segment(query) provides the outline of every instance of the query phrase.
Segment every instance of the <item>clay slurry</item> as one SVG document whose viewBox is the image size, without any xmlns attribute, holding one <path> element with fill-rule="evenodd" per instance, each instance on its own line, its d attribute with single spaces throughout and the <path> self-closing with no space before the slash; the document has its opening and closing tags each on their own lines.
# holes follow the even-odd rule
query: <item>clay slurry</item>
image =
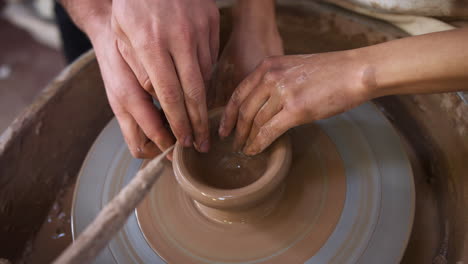
<svg viewBox="0 0 468 264">
<path fill-rule="evenodd" d="M 251 184 L 260 178 L 266 171 L 269 153 L 268 150 L 255 156 L 247 156 L 240 152 L 233 151 L 232 147 L 233 141 L 233 135 L 225 139 L 221 139 L 216 135 L 212 135 L 213 142 L 212 147 L 208 153 L 199 153 L 194 150 L 190 151 L 185 157 L 188 168 L 198 180 L 214 188 L 227 189 L 232 189 L 241 188 Z"/>
</svg>

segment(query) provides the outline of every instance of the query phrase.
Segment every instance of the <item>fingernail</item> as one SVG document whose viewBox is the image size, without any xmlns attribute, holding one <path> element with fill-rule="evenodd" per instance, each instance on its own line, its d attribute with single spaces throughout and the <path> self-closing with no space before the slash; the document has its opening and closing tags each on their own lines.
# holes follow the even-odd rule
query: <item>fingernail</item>
<svg viewBox="0 0 468 264">
<path fill-rule="evenodd" d="M 183 145 L 184 143 L 184 147 L 191 147 L 193 144 L 193 140 L 191 135 L 189 135 L 185 137 L 184 141 Z"/>
<path fill-rule="evenodd" d="M 257 154 L 255 150 L 253 150 L 250 148 L 244 148 L 244 150 L 242 151 L 245 155 L 249 156 L 253 156 Z"/>
<path fill-rule="evenodd" d="M 205 153 L 209 151 L 209 142 L 210 141 L 206 140 L 201 144 L 200 149 L 200 151 Z"/>
</svg>

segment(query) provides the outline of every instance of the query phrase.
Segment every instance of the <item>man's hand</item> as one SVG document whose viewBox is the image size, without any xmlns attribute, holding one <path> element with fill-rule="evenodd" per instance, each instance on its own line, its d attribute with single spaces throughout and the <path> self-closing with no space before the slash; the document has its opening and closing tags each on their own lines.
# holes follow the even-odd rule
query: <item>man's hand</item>
<svg viewBox="0 0 468 264">
<path fill-rule="evenodd" d="M 123 86 L 109 90 L 109 96 L 126 96 L 115 103 L 115 108 L 134 108 L 127 117 L 135 119 L 146 135 L 162 149 L 166 148 L 167 138 L 159 131 L 163 129 L 160 121 L 156 122 L 155 111 L 149 112 L 145 104 L 141 104 L 143 93 L 150 94 L 159 101 L 175 136 L 184 146 L 189 147 L 194 143 L 199 151 L 206 152 L 209 148 L 209 136 L 205 84 L 210 78 L 213 64 L 217 59 L 219 40 L 219 14 L 214 0 L 150 0 L 136 1 L 114 0 L 112 4 L 112 28 L 117 37 L 116 46 L 125 61 L 131 68 L 141 89 L 139 93 L 127 91 Z M 146 128 L 152 126 L 151 130 Z"/>
<path fill-rule="evenodd" d="M 63 4 L 75 22 L 89 37 L 94 47 L 104 81 L 108 98 L 132 155 L 138 158 L 150 158 L 173 144 L 174 140 L 169 130 L 163 124 L 164 114 L 153 105 L 153 97 L 159 100 L 177 138 L 186 146 L 191 146 L 193 141 L 192 130 L 195 131 L 196 145 L 204 152 L 209 146 L 204 81 L 210 77 L 212 63 L 217 60 L 219 22 L 218 13 L 213 0 L 181 0 L 167 1 L 163 0 L 143 1 L 103 1 L 84 0 L 80 1 L 62 0 Z"/>
<path fill-rule="evenodd" d="M 243 152 L 249 155 L 254 155 L 262 151 L 276 139 L 290 128 L 316 120 L 326 118 L 345 111 L 367 100 L 366 90 L 373 85 L 372 74 L 355 62 L 350 53 L 346 52 L 336 52 L 313 55 L 303 55 L 271 57 L 264 60 L 235 90 L 225 110 L 219 130 L 220 137 L 227 137 L 235 127 L 235 148 L 243 148 Z"/>
<path fill-rule="evenodd" d="M 134 157 L 141 158 L 148 158 L 153 157 L 159 153 L 159 150 L 165 150 L 173 144 L 174 140 L 169 130 L 164 126 L 162 114 L 154 105 L 151 95 L 144 90 L 136 78 L 132 70 L 124 60 L 116 45 L 117 41 L 116 36 L 112 30 L 109 18 L 107 26 L 100 28 L 100 32 L 91 38 L 96 54 L 104 81 L 109 102 L 118 121 L 124 137 L 130 151 Z"/>
</svg>

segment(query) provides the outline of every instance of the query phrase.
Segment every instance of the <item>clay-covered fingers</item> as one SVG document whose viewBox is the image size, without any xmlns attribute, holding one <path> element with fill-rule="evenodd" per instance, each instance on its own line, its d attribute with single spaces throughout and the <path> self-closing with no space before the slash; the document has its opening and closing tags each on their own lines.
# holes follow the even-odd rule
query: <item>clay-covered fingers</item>
<svg viewBox="0 0 468 264">
<path fill-rule="evenodd" d="M 120 40 L 122 39 L 117 39 L 117 47 L 120 53 L 125 61 L 133 72 L 141 87 L 147 92 L 157 99 L 157 97 L 148 75 L 145 69 L 137 56 L 135 51 L 131 45 L 126 41 Z"/>
<path fill-rule="evenodd" d="M 282 110 L 282 106 L 278 97 L 279 96 L 272 95 L 265 104 L 263 104 L 262 108 L 259 110 L 254 119 L 252 125 L 248 138 L 245 144 L 247 146 L 251 144 L 255 138 L 259 131 L 262 126 L 269 121 L 271 118 Z"/>
<path fill-rule="evenodd" d="M 236 125 L 238 119 L 239 111 L 241 106 L 245 100 L 250 94 L 258 85 L 261 81 L 264 75 L 263 69 L 262 71 L 259 66 L 254 72 L 244 79 L 234 91 L 231 97 L 226 106 L 221 120 L 220 125 L 218 132 L 219 136 L 223 138 L 229 136 L 232 131 Z"/>
<path fill-rule="evenodd" d="M 116 118 L 118 122 L 126 143 L 132 155 L 136 158 L 148 158 L 155 157 L 160 151 L 156 144 L 147 137 L 130 114 L 127 112 L 116 113 Z"/>
<path fill-rule="evenodd" d="M 158 154 L 158 148 L 164 150 L 171 146 L 174 141 L 170 133 L 164 126 L 157 108 L 153 105 L 151 96 L 141 87 L 132 71 L 126 62 L 125 62 L 116 46 L 108 48 L 103 45 L 95 45 L 96 52 L 102 74 L 104 80 L 109 101 L 118 121 L 130 151 L 134 157 L 141 158 L 151 158 Z"/>
<path fill-rule="evenodd" d="M 197 50 L 189 46 L 175 47 L 172 56 L 176 66 L 183 93 L 183 97 L 192 129 L 195 139 L 195 145 L 198 150 L 202 152 L 207 152 L 209 149 L 209 135 L 208 120 L 206 98 L 205 83 L 202 74 L 197 54 Z M 212 58 L 208 57 L 208 62 L 209 64 Z"/>
<path fill-rule="evenodd" d="M 243 102 L 239 108 L 236 126 L 235 138 L 234 143 L 234 149 L 239 150 L 243 147 L 248 137 L 251 130 L 254 118 L 269 98 L 270 94 L 268 87 L 262 84 L 252 90 L 251 92 Z"/>
<path fill-rule="evenodd" d="M 151 45 L 146 47 L 137 49 L 136 50 L 137 55 L 145 69 L 154 88 L 157 97 L 166 116 L 172 130 L 178 141 L 182 143 L 185 147 L 191 146 L 193 141 L 192 136 L 192 131 L 184 101 L 184 94 L 178 78 L 174 64 L 170 54 L 164 48 Z"/>
<path fill-rule="evenodd" d="M 174 139 L 170 133 L 164 125 L 161 113 L 159 111 L 154 105 L 151 97 L 148 95 L 144 97 L 136 96 L 129 96 L 126 101 L 128 111 L 133 117 L 146 136 L 160 148 L 163 152 L 165 150 L 174 144 Z"/>
<path fill-rule="evenodd" d="M 291 118 L 291 114 L 285 110 L 281 110 L 278 114 L 275 115 L 262 126 L 259 130 L 257 134 L 251 142 L 244 147 L 243 152 L 247 155 L 255 155 L 261 152 L 269 146 L 274 141 L 288 130 L 296 125 L 294 119 Z"/>
</svg>

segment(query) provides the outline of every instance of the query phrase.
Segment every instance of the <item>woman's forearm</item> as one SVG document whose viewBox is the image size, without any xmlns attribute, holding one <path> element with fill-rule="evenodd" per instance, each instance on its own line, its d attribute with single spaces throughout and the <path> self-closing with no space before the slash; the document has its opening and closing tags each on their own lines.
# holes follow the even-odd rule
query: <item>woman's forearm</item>
<svg viewBox="0 0 468 264">
<path fill-rule="evenodd" d="M 468 89 L 468 29 L 459 29 L 449 31 L 430 34 L 397 40 L 356 50 L 353 54 L 357 60 L 361 60 L 365 66 L 364 79 L 368 86 L 371 98 L 394 94 L 427 93 L 448 92 Z"/>
<path fill-rule="evenodd" d="M 235 4 L 232 10 L 233 18 L 233 26 L 235 29 L 239 28 L 243 30 L 266 31 L 262 33 L 272 33 L 268 31 L 276 32 L 277 28 L 276 24 L 275 9 L 275 0 L 238 0 Z"/>
</svg>

